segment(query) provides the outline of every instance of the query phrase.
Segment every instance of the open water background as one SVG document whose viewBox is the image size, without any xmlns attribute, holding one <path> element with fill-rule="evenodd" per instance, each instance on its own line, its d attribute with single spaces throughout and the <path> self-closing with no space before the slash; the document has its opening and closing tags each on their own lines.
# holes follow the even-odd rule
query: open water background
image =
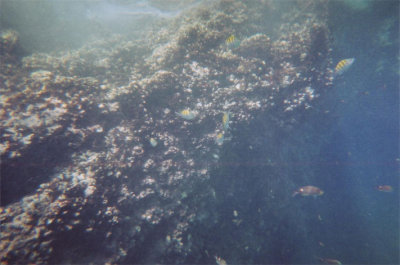
<svg viewBox="0 0 400 265">
<path fill-rule="evenodd" d="M 318 169 L 319 173 L 331 180 L 323 184 L 334 194 L 326 205 L 329 210 L 329 216 L 326 221 L 331 222 L 333 228 L 328 233 L 344 261 L 362 264 L 399 263 L 399 97 L 399 2 L 389 1 L 371 2 L 371 7 L 362 12 L 351 10 L 342 11 L 333 2 L 330 17 L 332 33 L 335 39 L 334 58 L 347 57 L 356 57 L 354 68 L 339 81 L 335 83 L 332 98 L 339 102 L 333 109 L 338 118 L 331 128 L 329 142 L 323 149 L 322 155 L 325 161 L 336 162 Z M 372 188 L 377 185 L 391 185 L 395 190 L 391 193 L 381 193 Z M 383 33 L 385 22 L 394 21 L 389 32 Z M 386 35 L 391 44 L 383 45 L 379 36 Z"/>
</svg>

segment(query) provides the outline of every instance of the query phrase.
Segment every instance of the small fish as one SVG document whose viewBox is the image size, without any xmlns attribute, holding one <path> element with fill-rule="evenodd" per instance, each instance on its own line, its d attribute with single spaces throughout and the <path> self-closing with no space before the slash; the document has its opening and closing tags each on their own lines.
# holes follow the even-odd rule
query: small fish
<svg viewBox="0 0 400 265">
<path fill-rule="evenodd" d="M 225 112 L 223 113 L 222 122 L 224 131 L 227 131 L 229 128 L 230 116 L 230 112 Z"/>
<path fill-rule="evenodd" d="M 225 44 L 231 49 L 238 48 L 240 44 L 240 41 L 237 39 L 236 39 L 235 35 L 231 34 L 233 35 L 231 35 L 225 40 Z"/>
<path fill-rule="evenodd" d="M 187 108 L 188 109 L 183 109 L 182 111 L 178 112 L 176 112 L 176 116 L 177 115 L 184 119 L 188 120 L 192 120 L 196 117 L 197 113 Z"/>
<path fill-rule="evenodd" d="M 226 42 L 227 45 L 229 45 L 229 44 L 234 42 L 236 38 L 233 34 L 231 35 L 227 38 L 225 42 Z"/>
<path fill-rule="evenodd" d="M 391 192 L 393 191 L 393 187 L 389 185 L 379 185 L 375 187 L 378 191 L 385 192 Z"/>
<path fill-rule="evenodd" d="M 340 265 L 342 264 L 339 260 L 327 258 L 321 258 L 317 257 L 317 258 L 321 263 L 326 264 L 333 264 Z"/>
<path fill-rule="evenodd" d="M 352 64 L 354 63 L 355 59 L 353 58 L 347 58 L 349 59 L 344 59 L 340 61 L 339 61 L 334 70 L 334 75 L 337 76 L 342 74 L 349 69 Z"/>
<path fill-rule="evenodd" d="M 217 144 L 218 145 L 222 145 L 224 141 L 224 134 L 222 133 L 218 133 L 215 140 Z"/>
<path fill-rule="evenodd" d="M 211 189 L 211 194 L 214 199 L 216 199 L 216 192 L 212 187 Z"/>
<path fill-rule="evenodd" d="M 156 139 L 152 138 L 151 139 L 150 137 L 149 142 L 152 147 L 156 147 L 158 143 Z"/>
<path fill-rule="evenodd" d="M 303 196 L 314 196 L 314 197 L 323 195 L 325 193 L 320 188 L 313 186 L 304 186 L 302 187 L 301 187 L 297 190 L 293 192 L 292 197 L 297 196 L 295 195 L 299 194 Z"/>
<path fill-rule="evenodd" d="M 221 257 L 215 256 L 214 255 L 217 264 L 220 265 L 227 265 L 227 262 L 223 259 Z"/>
</svg>

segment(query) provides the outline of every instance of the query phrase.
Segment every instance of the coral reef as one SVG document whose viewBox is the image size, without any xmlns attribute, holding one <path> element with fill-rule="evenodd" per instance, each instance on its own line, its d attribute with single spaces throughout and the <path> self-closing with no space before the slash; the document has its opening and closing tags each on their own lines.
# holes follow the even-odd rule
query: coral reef
<svg viewBox="0 0 400 265">
<path fill-rule="evenodd" d="M 322 20 L 310 14 L 299 23 L 283 23 L 279 29 L 279 38 L 274 39 L 263 32 L 261 27 L 243 39 L 237 50 L 226 49 L 224 40 L 231 33 L 244 28 L 251 15 L 245 3 L 224 0 L 207 7 L 201 6 L 160 31 L 161 36 L 150 36 L 148 41 L 131 41 L 119 36 L 91 43 L 78 50 L 57 54 L 35 54 L 19 59 L 19 63 L 8 65 L 9 61 L 1 60 L 1 68 L 8 67 L 13 69 L 1 73 L 1 141 L 0 146 L 2 174 L 1 241 L 0 251 L 2 262 L 15 263 L 79 263 L 85 262 L 120 263 L 136 260 L 143 262 L 156 262 L 139 256 L 138 252 L 152 239 L 158 250 L 157 262 L 167 262 L 170 255 L 176 257 L 176 262 L 184 262 L 193 244 L 187 230 L 192 223 L 202 218 L 197 206 L 202 199 L 214 196 L 209 184 L 210 170 L 217 164 L 222 147 L 232 142 L 227 136 L 222 144 L 215 143 L 216 136 L 222 132 L 221 118 L 225 110 L 230 112 L 229 133 L 233 135 L 262 114 L 271 118 L 276 126 L 289 133 L 296 121 L 332 81 L 329 66 L 329 34 Z M 2 56 L 12 56 L 16 33 L 2 34 L 1 50 Z M 187 108 L 198 113 L 192 120 L 183 119 L 175 113 Z M 159 143 L 155 146 L 148 142 L 151 138 Z"/>
</svg>

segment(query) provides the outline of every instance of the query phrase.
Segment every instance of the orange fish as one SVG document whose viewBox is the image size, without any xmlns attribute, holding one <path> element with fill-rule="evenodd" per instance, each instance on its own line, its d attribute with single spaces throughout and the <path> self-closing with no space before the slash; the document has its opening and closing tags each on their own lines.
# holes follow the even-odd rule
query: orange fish
<svg viewBox="0 0 400 265">
<path fill-rule="evenodd" d="M 321 263 L 326 264 L 334 264 L 338 265 L 342 264 L 339 260 L 326 258 L 317 258 Z"/>
<path fill-rule="evenodd" d="M 313 186 L 304 186 L 302 187 L 301 187 L 297 190 L 293 192 L 292 197 L 297 196 L 295 195 L 299 194 L 303 196 L 320 196 L 324 194 L 324 190 L 323 192 L 320 188 Z"/>
<path fill-rule="evenodd" d="M 379 185 L 375 187 L 378 191 L 387 192 L 392 192 L 393 190 L 392 186 L 388 185 Z"/>
</svg>

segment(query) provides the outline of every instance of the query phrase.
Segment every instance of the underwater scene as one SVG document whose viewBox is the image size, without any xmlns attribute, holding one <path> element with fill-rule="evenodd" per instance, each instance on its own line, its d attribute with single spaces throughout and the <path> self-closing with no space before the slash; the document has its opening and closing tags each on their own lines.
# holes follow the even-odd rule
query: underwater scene
<svg viewBox="0 0 400 265">
<path fill-rule="evenodd" d="M 0 5 L 0 147 L 1 162 L 0 253 L 1 264 L 375 264 L 400 264 L 399 172 L 400 160 L 399 148 L 400 2 L 395 0 L 31 0 L 1 0 Z"/>
</svg>

